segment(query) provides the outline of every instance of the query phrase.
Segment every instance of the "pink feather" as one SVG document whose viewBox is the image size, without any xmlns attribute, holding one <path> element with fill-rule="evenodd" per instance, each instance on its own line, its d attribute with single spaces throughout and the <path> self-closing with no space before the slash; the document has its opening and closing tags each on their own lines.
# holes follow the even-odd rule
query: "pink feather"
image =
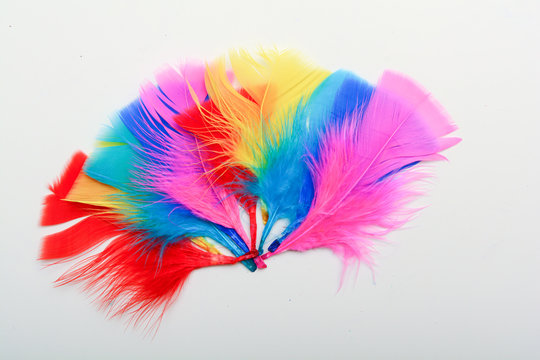
<svg viewBox="0 0 540 360">
<path fill-rule="evenodd" d="M 205 68 L 203 64 L 186 64 L 180 67 L 180 72 L 172 67 L 167 67 L 156 74 L 157 86 L 150 82 L 145 83 L 140 90 L 140 99 L 151 116 L 156 119 L 162 118 L 171 125 L 175 124 L 172 120 L 173 116 L 196 104 L 189 90 L 190 85 L 199 101 L 203 100 L 207 95 L 204 80 L 204 76 Z"/>
<path fill-rule="evenodd" d="M 194 95 L 200 103 L 207 95 L 204 79 L 205 66 L 196 64 L 185 64 L 179 72 L 172 68 L 168 68 L 156 75 L 158 87 L 150 82 L 141 87 L 140 98 L 142 103 L 153 118 L 157 119 L 161 118 L 176 128 L 178 132 L 171 131 L 167 134 L 157 132 L 145 134 L 149 138 L 160 143 L 165 150 L 165 153 L 148 150 L 146 152 L 149 158 L 159 159 L 159 161 L 145 163 L 143 171 L 153 175 L 139 180 L 139 184 L 148 190 L 161 192 L 166 194 L 189 209 L 195 214 L 207 220 L 235 230 L 246 243 L 248 239 L 240 219 L 239 205 L 235 197 L 229 191 L 222 187 L 213 185 L 209 175 L 212 169 L 208 163 L 208 153 L 199 146 L 197 139 L 187 132 L 177 126 L 173 119 L 176 115 L 196 105 L 192 95 Z M 232 79 L 233 75 L 229 72 L 228 77 Z"/>
<path fill-rule="evenodd" d="M 248 244 L 248 238 L 240 219 L 239 206 L 237 199 L 232 193 L 222 186 L 215 185 L 211 178 L 211 169 L 208 165 L 208 155 L 200 146 L 197 139 L 188 133 L 171 133 L 169 137 L 163 137 L 159 139 L 165 149 L 165 153 L 155 154 L 159 161 L 151 164 L 147 164 L 144 171 L 152 175 L 139 183 L 150 190 L 165 193 L 177 202 L 182 204 L 202 218 L 229 228 L 233 228 L 244 241 Z"/>
<path fill-rule="evenodd" d="M 381 78 L 363 115 L 353 114 L 338 125 L 329 126 L 322 138 L 318 158 L 312 157 L 308 160 L 315 187 L 315 196 L 310 210 L 304 222 L 286 238 L 276 252 L 264 254 L 263 259 L 288 250 L 302 251 L 319 247 L 329 248 L 343 259 L 345 266 L 352 261 L 362 261 L 371 265 L 372 240 L 381 238 L 390 231 L 398 228 L 406 222 L 415 211 L 405 206 L 420 192 L 413 186 L 428 175 L 416 167 L 405 169 L 406 165 L 419 161 L 429 161 L 445 159 L 439 152 L 457 143 L 460 139 L 443 137 L 456 129 L 443 109 L 429 93 L 406 77 L 392 72 L 386 72 Z"/>
</svg>

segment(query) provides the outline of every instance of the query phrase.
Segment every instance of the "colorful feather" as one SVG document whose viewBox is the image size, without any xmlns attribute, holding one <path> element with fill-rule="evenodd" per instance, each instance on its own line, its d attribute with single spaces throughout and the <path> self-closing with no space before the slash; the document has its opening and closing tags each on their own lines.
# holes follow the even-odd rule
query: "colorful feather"
<svg viewBox="0 0 540 360">
<path fill-rule="evenodd" d="M 289 167 L 301 175 L 296 178 L 276 175 L 275 183 L 282 183 L 281 188 L 287 189 L 286 195 L 292 200 L 291 204 L 297 211 L 287 215 L 284 211 L 281 215 L 287 217 L 289 224 L 278 239 L 273 242 L 268 248 L 272 253 L 279 247 L 280 242 L 302 223 L 312 203 L 314 194 L 313 183 L 306 158 L 318 159 L 319 145 L 322 137 L 329 126 L 339 126 L 341 121 L 355 111 L 358 117 L 360 117 L 371 97 L 374 88 L 362 79 L 349 72 L 341 70 L 334 73 L 324 80 L 315 90 L 307 102 L 303 115 L 304 119 L 297 124 L 298 129 L 290 135 L 297 146 L 289 150 L 289 160 L 282 156 L 276 157 L 277 169 L 279 175 L 279 166 L 285 168 Z M 282 148 L 282 144 L 278 144 L 277 148 Z"/>
<path fill-rule="evenodd" d="M 256 209 L 257 199 L 253 196 L 242 191 L 241 182 L 253 177 L 252 173 L 244 167 L 230 163 L 225 153 L 222 143 L 229 135 L 223 132 L 218 123 L 210 120 L 223 117 L 211 99 L 198 106 L 188 109 L 184 113 L 176 115 L 174 119 L 177 125 L 195 137 L 197 152 L 200 156 L 204 158 L 204 163 L 208 165 L 205 175 L 209 182 L 221 189 L 228 189 L 227 197 L 232 193 L 239 203 L 240 202 L 247 212 L 249 217 L 250 227 L 250 250 L 255 250 L 257 237 Z M 266 266 L 259 257 L 254 259 L 258 267 L 263 268 Z M 249 99 L 249 96 L 244 91 L 240 91 L 241 95 Z"/>
<path fill-rule="evenodd" d="M 263 253 L 265 240 L 270 230 L 280 217 L 295 222 L 298 213 L 305 211 L 306 202 L 296 196 L 288 196 L 301 192 L 304 197 L 311 191 L 306 167 L 297 167 L 298 154 L 302 152 L 302 136 L 304 127 L 302 123 L 306 118 L 304 112 L 294 113 L 296 108 L 330 73 L 310 64 L 294 51 L 260 51 L 258 61 L 245 51 L 231 52 L 230 57 L 234 73 L 243 89 L 254 99 L 255 103 L 247 100 L 239 94 L 227 80 L 223 60 L 219 61 L 207 70 L 206 79 L 209 95 L 221 112 L 223 118 L 215 117 L 209 121 L 224 128 L 229 137 L 224 140 L 223 151 L 228 155 L 230 164 L 238 164 L 249 169 L 254 176 L 241 179 L 244 183 L 245 193 L 261 198 L 269 217 L 259 244 L 259 253 Z M 291 188 L 299 185 L 301 189 Z"/>
<path fill-rule="evenodd" d="M 457 143 L 460 139 L 443 137 L 456 129 L 440 106 L 430 95 L 407 78 L 392 72 L 385 72 L 364 110 L 352 106 L 352 111 L 336 112 L 338 118 L 328 123 L 320 143 L 318 154 L 309 158 L 308 162 L 314 182 L 315 194 L 312 206 L 303 223 L 285 239 L 274 253 L 268 253 L 266 258 L 289 249 L 300 251 L 326 246 L 342 257 L 347 265 L 352 259 L 371 263 L 372 239 L 377 239 L 406 222 L 414 211 L 404 206 L 420 192 L 413 188 L 414 183 L 424 178 L 426 174 L 410 167 L 420 162 L 444 159 L 439 152 Z"/>
<path fill-rule="evenodd" d="M 118 113 L 112 122 L 112 126 L 99 136 L 100 144 L 97 150 L 90 158 L 84 172 L 97 180 L 116 187 L 124 192 L 122 201 L 115 199 L 128 208 L 136 208 L 140 210 L 135 218 L 132 212 L 128 214 L 139 224 L 143 224 L 148 208 L 162 208 L 168 211 L 175 209 L 176 226 L 183 224 L 188 230 L 177 229 L 175 236 L 207 236 L 211 232 L 217 241 L 228 248 L 239 257 L 250 250 L 246 245 L 247 238 L 240 220 L 238 206 L 236 202 L 223 187 L 216 186 L 207 179 L 205 159 L 195 145 L 195 139 L 175 129 L 172 118 L 179 113 L 193 106 L 199 97 L 204 98 L 206 94 L 203 83 L 204 67 L 191 65 L 183 69 L 191 69 L 188 78 L 171 68 L 157 75 L 158 85 L 147 84 L 141 90 L 141 97 Z M 195 231 L 194 223 L 201 227 L 200 232 Z M 165 217 L 163 217 L 164 228 L 169 228 Z M 253 271 L 251 261 L 245 264 Z M 234 245 L 224 239 L 232 239 Z M 207 220 L 204 223 L 195 217 Z M 180 216 L 188 218 L 179 221 Z"/>
<path fill-rule="evenodd" d="M 421 193 L 415 184 L 429 176 L 422 164 L 444 159 L 440 152 L 456 144 L 460 139 L 446 136 L 456 129 L 443 109 L 429 93 L 411 80 L 394 72 L 385 72 L 375 87 L 350 72 L 340 70 L 333 73 L 312 64 L 295 52 L 271 49 L 255 52 L 235 51 L 206 65 L 194 63 L 165 69 L 157 74 L 155 83 L 147 83 L 141 87 L 139 98 L 118 112 L 98 136 L 96 146 L 90 157 L 81 152 L 76 153 L 45 199 L 40 225 L 55 225 L 79 219 L 67 229 L 45 236 L 39 259 L 65 261 L 78 257 L 82 259 L 57 280 L 59 285 L 81 281 L 112 316 L 129 314 L 136 325 L 152 318 L 158 321 L 175 299 L 192 271 L 202 267 L 240 263 L 252 271 L 266 266 L 263 260 L 288 250 L 303 251 L 314 248 L 328 248 L 342 258 L 345 266 L 360 262 L 372 265 L 373 241 L 402 226 L 416 212 L 407 205 Z M 267 238 L 278 219 L 287 224 L 283 232 L 270 244 Z M 257 245 L 257 219 L 262 216 L 266 223 Z M 244 228 L 241 216 L 242 207 L 249 215 L 249 237 Z M 91 255 L 91 250 L 106 242 L 104 249 Z M 262 214 L 257 214 L 258 203 Z"/>
</svg>

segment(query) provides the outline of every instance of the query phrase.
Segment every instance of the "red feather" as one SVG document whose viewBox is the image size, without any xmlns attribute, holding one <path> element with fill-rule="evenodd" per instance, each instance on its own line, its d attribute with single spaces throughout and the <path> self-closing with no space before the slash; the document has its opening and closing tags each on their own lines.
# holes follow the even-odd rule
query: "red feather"
<svg viewBox="0 0 540 360">
<path fill-rule="evenodd" d="M 40 257 L 41 260 L 50 260 L 75 256 L 93 247 L 115 235 L 118 225 L 106 218 L 100 215 L 105 208 L 64 200 L 72 188 L 84 165 L 87 155 L 79 151 L 73 155 L 60 178 L 55 183 L 49 186 L 51 193 L 45 199 L 41 220 L 41 225 L 55 225 L 86 216 L 89 216 L 66 229 L 47 236 L 43 240 Z"/>
<path fill-rule="evenodd" d="M 177 297 L 187 278 L 192 271 L 207 266 L 232 264 L 254 256 L 254 254 L 247 254 L 238 258 L 210 253 L 199 248 L 187 239 L 169 245 L 164 249 L 160 246 L 149 246 L 149 242 L 143 240 L 145 235 L 131 232 L 123 234 L 115 239 L 101 252 L 80 262 L 56 281 L 60 285 L 75 282 L 84 282 L 86 290 L 96 295 L 102 307 L 109 307 L 109 313 L 111 317 L 127 314 L 131 315 L 135 325 L 144 320 L 158 320 L 154 325 L 159 324 L 164 312 Z"/>
<path fill-rule="evenodd" d="M 120 227 L 116 224 L 103 218 L 99 215 L 93 215 L 85 218 L 74 225 L 62 231 L 44 237 L 42 245 L 40 259 L 45 260 L 60 259 L 75 256 L 109 239 L 117 234 Z"/>
<path fill-rule="evenodd" d="M 56 182 L 48 187 L 52 193 L 47 196 L 44 201 L 44 206 L 40 221 L 40 225 L 44 226 L 60 224 L 78 218 L 88 215 L 91 211 L 99 209 L 97 207 L 70 202 L 64 200 L 73 186 L 76 179 L 82 170 L 88 155 L 78 150 L 72 157 L 62 174 Z"/>
<path fill-rule="evenodd" d="M 88 156 L 81 151 L 77 151 L 72 157 L 59 179 L 53 184 L 49 186 L 50 191 L 57 196 L 62 199 L 66 197 L 73 186 L 75 181 L 82 169 Z"/>
<path fill-rule="evenodd" d="M 76 256 L 112 238 L 116 237 L 102 252 L 85 258 L 57 280 L 57 284 L 62 285 L 73 282 L 85 281 L 87 289 L 97 294 L 103 305 L 113 304 L 112 316 L 130 313 L 136 323 L 143 319 L 150 319 L 155 312 L 161 309 L 158 319 L 177 296 L 189 274 L 194 270 L 205 266 L 232 264 L 251 258 L 258 255 L 252 252 L 238 258 L 210 253 L 198 247 L 187 239 L 163 248 L 154 245 L 141 233 L 125 231 L 125 225 L 105 212 L 106 208 L 63 200 L 70 192 L 88 157 L 83 152 L 77 152 L 72 158 L 61 177 L 49 188 L 54 193 L 47 196 L 41 224 L 53 225 L 85 216 L 82 220 L 68 228 L 45 237 L 42 244 L 40 260 L 64 259 Z"/>
</svg>

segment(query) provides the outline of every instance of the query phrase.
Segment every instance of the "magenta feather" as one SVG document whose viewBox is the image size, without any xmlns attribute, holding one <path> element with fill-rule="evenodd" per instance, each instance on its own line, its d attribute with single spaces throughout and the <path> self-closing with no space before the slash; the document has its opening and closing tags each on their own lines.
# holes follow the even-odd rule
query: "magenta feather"
<svg viewBox="0 0 540 360">
<path fill-rule="evenodd" d="M 200 147 L 196 138 L 188 133 L 174 132 L 167 137 L 163 136 L 158 139 L 162 144 L 161 153 L 148 152 L 151 158 L 159 158 L 159 162 L 149 162 L 145 164 L 145 171 L 149 174 L 141 185 L 150 190 L 165 193 L 177 202 L 182 204 L 196 215 L 210 221 L 228 228 L 233 228 L 247 244 L 249 239 L 241 222 L 237 198 L 227 189 L 212 182 L 211 175 L 211 169 L 208 164 L 208 154 Z"/>
<path fill-rule="evenodd" d="M 329 123 L 320 145 L 319 154 L 308 161 L 315 188 L 315 196 L 310 210 L 304 222 L 288 236 L 274 253 L 265 254 L 264 258 L 289 250 L 302 251 L 319 247 L 329 248 L 342 257 L 345 263 L 356 260 L 371 264 L 372 239 L 381 239 L 386 233 L 399 227 L 407 221 L 415 211 L 406 206 L 419 192 L 413 185 L 428 175 L 417 167 L 406 167 L 417 162 L 445 159 L 439 152 L 457 143 L 460 139 L 443 137 L 456 129 L 440 105 L 424 90 L 407 78 L 392 72 L 386 72 L 381 78 L 363 115 L 356 111 L 341 122 Z"/>
<path fill-rule="evenodd" d="M 156 119 L 163 119 L 172 125 L 175 122 L 172 120 L 173 116 L 189 108 L 195 104 L 192 94 L 188 88 L 191 87 L 195 96 L 201 101 L 207 96 L 204 80 L 205 67 L 202 64 L 191 63 L 180 66 L 179 71 L 172 67 L 168 67 L 156 74 L 156 78 L 157 86 L 149 81 L 140 88 L 140 95 L 141 103 L 145 106 L 150 116 Z"/>
<path fill-rule="evenodd" d="M 210 155 L 193 135 L 175 125 L 175 129 L 162 131 L 145 132 L 146 139 L 155 145 L 144 150 L 145 161 L 139 165 L 147 175 L 138 180 L 138 184 L 148 191 L 155 191 L 167 194 L 170 198 L 183 205 L 197 216 L 225 227 L 234 229 L 243 240 L 248 244 L 248 237 L 241 222 L 238 202 L 229 189 L 214 184 L 210 176 L 213 169 L 209 163 Z M 141 88 L 141 101 L 153 118 L 161 118 L 171 125 L 175 124 L 172 117 L 196 105 L 193 96 L 197 97 L 198 103 L 207 96 L 204 80 L 205 66 L 191 64 L 183 67 L 180 73 L 170 69 L 157 75 L 158 87 L 150 83 Z"/>
</svg>

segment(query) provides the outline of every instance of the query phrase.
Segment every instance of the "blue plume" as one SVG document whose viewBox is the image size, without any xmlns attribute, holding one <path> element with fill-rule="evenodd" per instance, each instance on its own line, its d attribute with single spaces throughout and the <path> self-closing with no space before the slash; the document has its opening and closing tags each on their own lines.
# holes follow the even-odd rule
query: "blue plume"
<svg viewBox="0 0 540 360">
<path fill-rule="evenodd" d="M 370 99 L 374 88 L 365 81 L 352 73 L 344 70 L 339 70 L 330 75 L 316 88 L 307 102 L 306 107 L 309 118 L 305 123 L 304 138 L 304 154 L 301 158 L 301 164 L 294 165 L 308 169 L 305 163 L 305 155 L 318 159 L 320 137 L 324 134 L 326 127 L 330 124 L 335 128 L 347 117 L 354 113 L 358 115 L 362 114 Z M 269 246 L 268 250 L 272 252 L 276 250 L 284 239 L 302 223 L 308 212 L 313 199 L 313 185 L 310 174 L 303 179 L 302 190 L 299 194 L 298 200 L 301 204 L 296 215 L 278 239 Z"/>
</svg>

